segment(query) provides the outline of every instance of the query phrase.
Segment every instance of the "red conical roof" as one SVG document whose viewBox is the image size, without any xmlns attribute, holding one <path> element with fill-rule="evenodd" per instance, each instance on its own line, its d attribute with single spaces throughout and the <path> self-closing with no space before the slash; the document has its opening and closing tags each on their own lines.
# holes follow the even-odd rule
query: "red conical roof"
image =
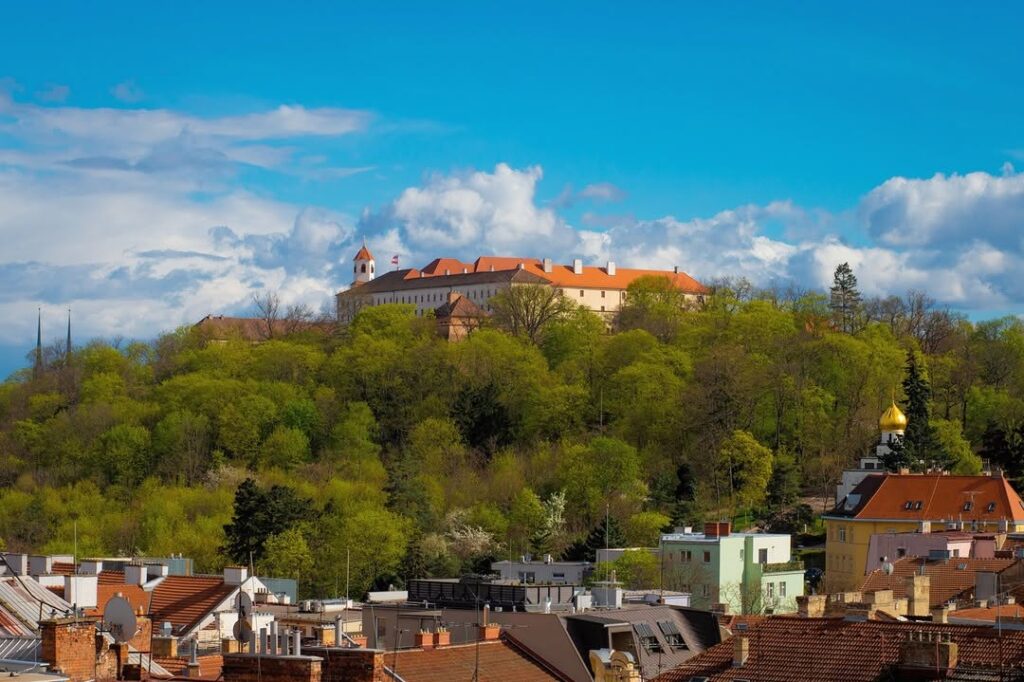
<svg viewBox="0 0 1024 682">
<path fill-rule="evenodd" d="M 372 255 L 364 243 L 360 249 L 357 253 L 354 258 L 355 261 L 362 260 L 374 260 Z"/>
</svg>

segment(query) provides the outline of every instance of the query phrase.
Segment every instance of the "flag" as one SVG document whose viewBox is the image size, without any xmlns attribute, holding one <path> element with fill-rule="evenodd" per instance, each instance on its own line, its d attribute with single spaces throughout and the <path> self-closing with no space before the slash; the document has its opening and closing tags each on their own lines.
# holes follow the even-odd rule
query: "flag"
<svg viewBox="0 0 1024 682">
<path fill-rule="evenodd" d="M 391 264 L 396 265 L 400 264 L 399 263 L 399 256 L 400 255 L 397 254 L 393 255 L 391 260 Z"/>
</svg>

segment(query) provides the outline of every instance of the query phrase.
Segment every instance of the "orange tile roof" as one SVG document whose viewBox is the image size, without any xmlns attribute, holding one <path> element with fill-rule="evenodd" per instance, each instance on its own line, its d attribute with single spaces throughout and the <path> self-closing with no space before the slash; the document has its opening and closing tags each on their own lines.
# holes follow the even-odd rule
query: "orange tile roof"
<svg viewBox="0 0 1024 682">
<path fill-rule="evenodd" d="M 371 253 L 368 249 L 364 243 L 355 256 L 353 260 L 372 260 L 374 259 Z"/>
<path fill-rule="evenodd" d="M 196 657 L 199 664 L 199 676 L 186 679 L 197 679 L 214 680 L 220 677 L 223 666 L 223 656 L 219 654 L 213 655 L 203 655 Z M 180 676 L 185 676 L 189 659 L 186 655 L 177 657 L 154 657 L 153 660 L 176 678 Z"/>
<path fill-rule="evenodd" d="M 695 677 L 706 677 L 712 682 L 743 679 L 761 682 L 791 682 L 805 680 L 820 682 L 874 682 L 909 678 L 899 667 L 902 646 L 914 632 L 947 635 L 958 645 L 957 680 L 998 680 L 1000 665 L 1017 670 L 1024 657 L 1024 631 L 1004 629 L 1001 634 L 994 627 L 912 622 L 862 621 L 774 616 L 753 625 L 746 633 L 749 643 L 749 656 L 744 666 L 733 667 L 734 642 L 730 639 L 711 648 L 656 678 L 657 682 L 688 682 Z M 914 677 L 911 679 L 936 679 L 932 677 Z"/>
<path fill-rule="evenodd" d="M 997 617 L 1002 618 L 1024 618 L 1024 606 L 1017 604 L 1009 604 L 992 607 L 959 609 L 949 612 L 948 616 L 951 620 L 956 619 L 970 620 L 980 622 L 994 623 Z"/>
<path fill-rule="evenodd" d="M 957 520 L 995 523 L 1002 519 L 1024 522 L 1024 502 L 1003 476 L 960 476 L 933 474 L 891 474 L 869 475 L 828 515 L 864 519 L 906 520 L 911 521 L 925 520 L 934 521 Z M 852 504 L 855 495 L 861 499 Z"/>
<path fill-rule="evenodd" d="M 400 677 L 408 682 L 448 682 L 452 680 L 472 679 L 477 666 L 477 644 L 466 644 L 429 650 L 413 649 L 399 651 L 396 659 L 394 653 L 387 653 L 384 658 L 386 664 L 397 672 Z M 494 641 L 480 642 L 479 647 L 479 675 L 477 679 L 481 682 L 538 682 L 562 679 L 535 662 L 514 646 L 503 639 Z"/>
<path fill-rule="evenodd" d="M 440 258 L 436 258 L 421 270 L 424 274 L 432 275 L 459 274 L 465 272 L 475 272 L 475 265 L 468 263 L 463 263 L 457 259 L 444 257 Z"/>
<path fill-rule="evenodd" d="M 86 616 L 101 616 L 108 602 L 119 594 L 129 602 L 134 612 L 138 613 L 140 607 L 145 615 L 149 613 L 150 594 L 144 591 L 141 587 L 133 585 L 100 583 L 97 587 L 97 606 L 93 609 L 86 610 Z"/>
<path fill-rule="evenodd" d="M 171 622 L 178 633 L 188 631 L 198 624 L 200 620 L 228 597 L 237 587 L 225 584 L 223 578 L 214 576 L 166 576 L 153 590 L 150 602 L 150 616 L 156 629 L 161 627 L 164 622 Z"/>
<path fill-rule="evenodd" d="M 933 608 L 959 598 L 966 593 L 973 594 L 976 578 L 975 573 L 979 571 L 999 572 L 1013 565 L 1017 560 L 1002 558 L 956 558 L 933 560 L 914 557 L 906 557 L 893 563 L 893 572 L 888 576 L 882 569 L 876 570 L 866 576 L 860 588 L 861 593 L 892 589 L 895 598 L 907 597 L 906 590 L 907 577 L 920 573 L 923 566 L 924 574 L 929 576 L 930 604 Z"/>
</svg>

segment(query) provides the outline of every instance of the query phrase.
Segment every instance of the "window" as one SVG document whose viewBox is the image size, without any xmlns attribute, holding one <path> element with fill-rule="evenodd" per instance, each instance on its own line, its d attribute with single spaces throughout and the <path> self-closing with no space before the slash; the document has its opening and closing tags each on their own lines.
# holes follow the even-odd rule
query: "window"
<svg viewBox="0 0 1024 682">
<path fill-rule="evenodd" d="M 702 586 L 701 584 L 701 595 L 704 597 L 709 597 L 710 595 L 710 589 L 708 585 L 707 584 L 703 584 Z"/>
<path fill-rule="evenodd" d="M 963 511 L 967 512 L 972 510 L 973 506 L 973 502 L 969 501 L 963 504 Z"/>
<path fill-rule="evenodd" d="M 762 548 L 758 550 L 758 564 L 768 564 L 768 548 Z"/>
<path fill-rule="evenodd" d="M 901 548 L 897 548 L 896 552 L 897 558 L 902 558 L 906 556 L 906 552 L 907 552 L 906 548 L 900 547 Z"/>
<path fill-rule="evenodd" d="M 785 582 L 779 582 L 779 587 L 778 589 L 779 593 L 779 597 L 782 598 L 787 596 L 787 588 Z"/>
<path fill-rule="evenodd" d="M 684 562 L 692 562 L 692 550 L 680 550 L 680 560 Z"/>
<path fill-rule="evenodd" d="M 774 583 L 768 582 L 766 585 L 766 595 L 768 599 L 773 599 L 775 595 Z"/>
<path fill-rule="evenodd" d="M 361 263 L 360 269 L 362 273 L 366 273 L 367 270 L 366 265 L 364 262 L 362 265 Z"/>
<path fill-rule="evenodd" d="M 373 263 L 371 263 L 370 266 L 370 273 L 372 274 L 374 273 L 375 267 Z"/>
<path fill-rule="evenodd" d="M 708 551 L 704 551 L 703 554 L 703 562 L 706 563 L 710 563 L 711 559 L 711 553 Z"/>
<path fill-rule="evenodd" d="M 605 298 L 606 297 L 606 293 L 603 289 L 601 292 L 601 298 Z"/>
<path fill-rule="evenodd" d="M 672 651 L 683 650 L 688 648 L 679 630 L 673 621 L 659 621 L 658 626 L 662 633 L 666 642 Z"/>
<path fill-rule="evenodd" d="M 582 298 L 584 295 L 584 290 L 580 289 L 582 290 L 579 290 L 579 296 Z"/>
<path fill-rule="evenodd" d="M 989 514 L 990 513 L 994 511 L 996 507 L 996 503 L 995 502 L 991 502 L 987 504 L 986 510 Z"/>
<path fill-rule="evenodd" d="M 601 305 L 600 309 L 603 313 L 605 310 L 605 306 L 603 305 Z"/>
<path fill-rule="evenodd" d="M 924 502 L 919 500 L 914 503 L 914 509 L 917 510 L 921 510 Z"/>
<path fill-rule="evenodd" d="M 913 502 L 909 500 L 905 502 L 904 507 L 905 510 L 911 510 L 913 503 Z"/>
<path fill-rule="evenodd" d="M 663 652 L 663 648 L 657 638 L 653 629 L 646 623 L 634 623 L 634 628 L 645 651 L 649 653 L 659 653 Z"/>
<path fill-rule="evenodd" d="M 838 528 L 839 542 L 846 543 L 846 528 L 842 526 Z"/>
</svg>

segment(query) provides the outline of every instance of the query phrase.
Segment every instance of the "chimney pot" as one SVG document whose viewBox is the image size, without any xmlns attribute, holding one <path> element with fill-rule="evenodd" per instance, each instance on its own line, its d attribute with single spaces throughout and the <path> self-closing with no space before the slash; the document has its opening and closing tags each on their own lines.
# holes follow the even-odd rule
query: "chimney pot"
<svg viewBox="0 0 1024 682">
<path fill-rule="evenodd" d="M 734 640 L 733 649 L 733 667 L 743 667 L 749 659 L 749 638 L 745 635 L 735 635 L 733 639 Z"/>
</svg>

